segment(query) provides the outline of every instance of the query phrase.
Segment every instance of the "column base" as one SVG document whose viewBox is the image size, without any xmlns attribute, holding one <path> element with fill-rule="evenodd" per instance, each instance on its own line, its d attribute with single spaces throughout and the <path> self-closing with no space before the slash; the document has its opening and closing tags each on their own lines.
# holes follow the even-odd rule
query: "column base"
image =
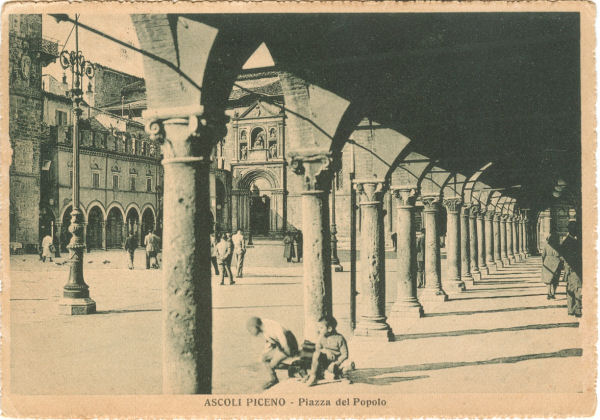
<svg viewBox="0 0 600 420">
<path fill-rule="evenodd" d="M 469 286 L 473 286 L 474 284 L 474 279 L 471 273 L 467 274 L 469 275 L 462 275 L 461 278 L 465 286 L 465 288 Z"/>
<path fill-rule="evenodd" d="M 414 318 L 418 318 L 423 317 L 424 313 L 423 307 L 416 299 L 410 303 L 410 301 L 396 302 L 392 307 L 388 319 L 391 325 L 395 320 L 399 319 Z"/>
<path fill-rule="evenodd" d="M 465 283 L 460 279 L 452 279 L 454 280 L 449 280 L 444 286 L 445 291 L 454 293 L 458 293 L 462 292 L 466 290 Z"/>
<path fill-rule="evenodd" d="M 488 275 L 490 274 L 489 270 L 487 266 L 480 266 L 479 268 L 481 277 L 482 276 L 484 275 Z"/>
<path fill-rule="evenodd" d="M 504 267 L 506 267 L 510 265 L 510 260 L 507 258 L 503 258 L 502 261 Z"/>
<path fill-rule="evenodd" d="M 90 298 L 69 298 L 63 297 L 59 302 L 59 314 L 66 315 L 81 315 L 92 314 L 96 312 L 96 305 L 95 301 Z"/>
<path fill-rule="evenodd" d="M 354 339 L 374 341 L 384 341 L 389 342 L 394 341 L 395 337 L 390 326 L 383 320 L 382 322 L 378 322 L 371 320 L 359 320 L 354 331 Z"/>
<path fill-rule="evenodd" d="M 487 266 L 488 274 L 493 273 L 494 273 L 498 270 L 495 269 L 497 268 L 495 262 L 496 261 L 487 261 Z"/>
<path fill-rule="evenodd" d="M 471 269 L 471 273 L 473 285 L 474 285 L 476 281 L 481 281 L 481 272 L 477 269 Z"/>
<path fill-rule="evenodd" d="M 338 263 L 339 264 L 332 264 L 331 267 L 334 271 L 335 272 L 343 272 L 344 270 L 342 265 Z"/>
<path fill-rule="evenodd" d="M 419 300 L 425 302 L 440 302 L 447 301 L 448 297 L 446 293 L 441 289 L 429 289 L 425 288 L 422 293 L 419 297 Z"/>
<path fill-rule="evenodd" d="M 497 270 L 500 269 L 504 268 L 504 264 L 502 260 L 496 260 L 495 265 L 496 263 L 496 268 Z"/>
</svg>

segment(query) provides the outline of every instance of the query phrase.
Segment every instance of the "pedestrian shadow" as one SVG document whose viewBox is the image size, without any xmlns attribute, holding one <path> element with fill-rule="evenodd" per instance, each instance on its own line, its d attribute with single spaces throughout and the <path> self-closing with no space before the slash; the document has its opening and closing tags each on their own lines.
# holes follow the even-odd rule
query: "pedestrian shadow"
<svg viewBox="0 0 600 420">
<path fill-rule="evenodd" d="M 539 285 L 535 286 L 526 286 L 528 285 L 521 286 L 509 287 L 487 288 L 480 288 L 468 289 L 462 292 L 463 293 L 468 293 L 488 291 L 492 291 L 513 290 L 522 289 L 535 288 L 539 288 L 546 287 L 546 285 L 540 283 Z"/>
<path fill-rule="evenodd" d="M 414 372 L 434 371 L 439 370 L 472 366 L 516 363 L 524 361 L 554 358 L 581 357 L 583 352 L 581 348 L 570 348 L 548 353 L 527 354 L 518 356 L 501 357 L 485 360 L 457 362 L 443 362 L 401 366 L 385 368 L 376 368 L 358 369 L 349 373 L 350 379 L 355 383 L 362 383 L 380 385 L 386 385 L 395 382 L 400 382 L 404 380 L 421 379 L 425 376 L 403 377 L 396 377 L 376 378 L 379 376 L 388 374 Z"/>
<path fill-rule="evenodd" d="M 160 309 L 115 309 L 113 310 L 105 310 L 97 311 L 93 314 L 99 314 L 97 315 L 106 314 L 116 314 L 125 313 L 146 312 L 159 312 L 162 310 Z"/>
<path fill-rule="evenodd" d="M 486 284 L 492 285 L 497 284 L 515 284 L 519 283 L 520 284 L 524 283 L 528 283 L 527 281 L 513 280 L 476 280 L 473 285 Z"/>
<path fill-rule="evenodd" d="M 511 308 L 504 308 L 484 310 L 465 311 L 461 311 L 440 313 L 435 313 L 425 314 L 424 318 L 425 317 L 455 316 L 472 315 L 486 313 L 507 312 L 518 311 L 531 310 L 546 309 L 563 308 L 567 308 L 567 305 L 545 305 L 543 306 L 517 307 Z"/>
<path fill-rule="evenodd" d="M 494 296 L 476 297 L 460 297 L 450 299 L 453 301 L 471 300 L 490 299 L 516 298 L 526 297 L 541 296 L 547 296 L 546 292 L 540 294 L 533 294 L 511 295 Z"/>
<path fill-rule="evenodd" d="M 561 328 L 577 328 L 580 324 L 577 322 L 572 322 L 568 323 L 536 324 L 511 327 L 488 329 L 474 329 L 438 332 L 426 333 L 405 334 L 395 335 L 395 341 L 400 341 L 416 339 L 459 336 L 468 335 L 472 335 L 493 333 L 510 332 L 529 330 L 537 330 Z"/>
</svg>

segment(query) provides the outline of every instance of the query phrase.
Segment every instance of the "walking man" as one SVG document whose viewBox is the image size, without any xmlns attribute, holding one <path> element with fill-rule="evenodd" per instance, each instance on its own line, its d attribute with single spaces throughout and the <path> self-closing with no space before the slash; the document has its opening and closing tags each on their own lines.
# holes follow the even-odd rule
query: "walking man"
<svg viewBox="0 0 600 420">
<path fill-rule="evenodd" d="M 157 255 L 159 248 L 159 239 L 152 229 L 146 236 L 144 242 L 146 249 L 146 269 L 154 268 L 158 268 L 158 262 Z M 150 262 L 154 257 L 154 263 Z"/>
<path fill-rule="evenodd" d="M 237 273 L 236 278 L 243 278 L 243 267 L 246 250 L 246 241 L 241 229 L 238 229 L 236 234 L 232 236 L 234 251 L 236 258 L 237 269 Z"/>
<path fill-rule="evenodd" d="M 128 266 L 130 270 L 135 268 L 134 267 L 134 256 L 135 250 L 137 247 L 137 242 L 135 236 L 131 231 L 126 238 L 124 248 L 128 254 Z"/>
<path fill-rule="evenodd" d="M 215 247 L 216 249 L 216 243 L 215 234 L 211 234 L 210 236 L 211 246 L 211 263 L 215 272 L 215 275 L 219 275 L 219 271 L 217 261 Z"/>
<path fill-rule="evenodd" d="M 217 261 L 220 269 L 220 276 L 221 278 L 220 285 L 224 285 L 224 280 L 226 273 L 229 278 L 229 284 L 231 285 L 235 284 L 230 268 L 232 255 L 232 247 L 228 238 L 228 234 L 224 233 L 220 241 L 215 248 Z"/>
<path fill-rule="evenodd" d="M 568 308 L 568 314 L 578 317 L 582 317 L 582 256 L 581 243 L 578 235 L 578 231 L 576 222 L 572 221 L 568 223 L 568 234 L 561 245 L 560 253 L 564 261 L 566 285 L 567 304 Z"/>
</svg>

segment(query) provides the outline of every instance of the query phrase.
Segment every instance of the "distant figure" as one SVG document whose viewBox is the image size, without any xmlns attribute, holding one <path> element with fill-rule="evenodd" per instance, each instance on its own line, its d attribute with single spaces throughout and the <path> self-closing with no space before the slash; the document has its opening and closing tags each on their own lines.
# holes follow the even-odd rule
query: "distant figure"
<svg viewBox="0 0 600 420">
<path fill-rule="evenodd" d="M 395 232 L 394 231 L 391 235 L 391 236 L 392 245 L 395 253 L 397 250 L 397 233 Z"/>
<path fill-rule="evenodd" d="M 219 271 L 217 262 L 216 253 L 216 241 L 215 234 L 211 234 L 210 236 L 211 250 L 211 263 L 215 272 L 215 275 L 219 275 Z"/>
<path fill-rule="evenodd" d="M 302 233 L 299 229 L 293 237 L 293 245 L 297 260 L 295 261 L 297 262 L 301 262 L 303 255 L 303 237 Z"/>
<path fill-rule="evenodd" d="M 563 259 L 565 268 L 566 289 L 568 309 L 568 314 L 578 317 L 582 317 L 582 257 L 581 242 L 578 236 L 577 223 L 572 221 L 568 223 L 568 235 L 563 241 L 560 249 L 560 253 Z"/>
<path fill-rule="evenodd" d="M 131 231 L 125 241 L 124 248 L 125 250 L 128 254 L 128 266 L 129 270 L 134 269 L 134 258 L 135 250 L 137 247 L 137 241 L 134 234 Z"/>
<path fill-rule="evenodd" d="M 226 273 L 229 279 L 229 284 L 231 285 L 235 284 L 230 268 L 232 255 L 232 247 L 228 237 L 228 233 L 224 233 L 220 240 L 215 249 L 216 253 L 217 262 L 219 266 L 221 278 L 220 285 L 225 285 L 224 280 Z"/>
<path fill-rule="evenodd" d="M 246 249 L 246 241 L 241 229 L 238 229 L 236 234 L 232 238 L 234 249 L 234 253 L 236 257 L 237 273 L 236 277 L 241 278 L 243 277 L 243 266 L 245 257 Z"/>
<path fill-rule="evenodd" d="M 318 323 L 318 330 L 319 336 L 313 356 L 310 372 L 306 379 L 309 386 L 315 386 L 326 370 L 335 380 L 348 373 L 348 371 L 354 369 L 354 363 L 345 363 L 348 359 L 348 350 L 345 338 L 336 331 L 337 321 L 331 316 L 327 316 L 320 319 Z"/>
<path fill-rule="evenodd" d="M 155 268 L 159 268 L 157 256 L 159 249 L 159 238 L 152 229 L 146 236 L 144 242 L 146 249 L 146 269 Z M 154 259 L 154 262 L 151 260 Z"/>
<path fill-rule="evenodd" d="M 42 239 L 42 240 L 41 248 L 42 246 L 41 260 L 45 263 L 47 257 L 49 260 L 49 262 L 53 262 L 52 255 L 54 246 L 53 243 L 52 237 L 48 234 Z"/>
<path fill-rule="evenodd" d="M 425 230 L 423 227 L 417 235 L 416 241 L 417 263 L 417 287 L 421 288 L 425 287 L 424 269 L 425 253 Z"/>
<path fill-rule="evenodd" d="M 285 257 L 288 263 L 295 257 L 295 256 L 293 244 L 293 240 L 292 236 L 290 232 L 286 232 L 283 239 L 284 247 L 284 259 Z"/>
<path fill-rule="evenodd" d="M 558 250 L 559 248 L 559 242 L 556 232 L 551 232 L 547 238 L 542 250 L 542 280 L 547 286 L 547 300 L 555 299 L 555 293 L 558 285 L 562 264 Z"/>
<path fill-rule="evenodd" d="M 263 384 L 263 389 L 267 389 L 273 386 L 279 382 L 274 369 L 284 360 L 289 357 L 292 357 L 298 354 L 298 346 L 297 341 L 293 333 L 277 322 L 272 320 L 255 317 L 251 317 L 247 322 L 247 328 L 250 334 L 254 336 L 258 336 L 262 334 L 266 342 L 262 353 L 260 359 L 268 373 L 269 377 L 268 381 Z"/>
</svg>

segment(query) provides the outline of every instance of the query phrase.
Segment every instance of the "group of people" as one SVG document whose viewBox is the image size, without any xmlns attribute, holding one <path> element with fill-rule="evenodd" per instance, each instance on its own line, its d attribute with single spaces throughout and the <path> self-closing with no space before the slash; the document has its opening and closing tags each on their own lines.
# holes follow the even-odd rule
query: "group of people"
<svg viewBox="0 0 600 420">
<path fill-rule="evenodd" d="M 568 234 L 561 244 L 557 234 L 554 230 L 550 233 L 542 250 L 542 280 L 547 286 L 547 299 L 555 299 L 555 295 L 562 270 L 564 272 L 564 278 L 566 282 L 566 292 L 567 298 L 568 314 L 577 317 L 581 317 L 582 313 L 582 264 L 581 245 L 576 222 L 569 222 L 568 227 Z"/>
<path fill-rule="evenodd" d="M 283 239 L 284 247 L 284 258 L 289 262 L 301 262 L 303 254 L 303 239 L 302 232 L 299 230 L 295 232 L 286 232 Z"/>
<path fill-rule="evenodd" d="M 216 275 L 220 275 L 220 285 L 225 285 L 225 275 L 227 275 L 231 286 L 235 283 L 231 269 L 233 257 L 235 256 L 236 262 L 236 278 L 243 278 L 243 268 L 246 249 L 246 241 L 242 231 L 238 229 L 236 234 L 232 235 L 227 232 L 217 235 L 211 234 L 211 262 Z"/>
<path fill-rule="evenodd" d="M 160 239 L 154 230 L 150 230 L 144 239 L 144 244 L 146 256 L 146 269 L 159 269 L 158 254 L 160 247 Z M 132 232 L 130 232 L 125 241 L 124 248 L 128 255 L 128 266 L 130 270 L 134 270 L 134 263 L 135 251 L 138 246 L 136 235 Z"/>
<path fill-rule="evenodd" d="M 354 369 L 354 363 L 350 361 L 346 340 L 337 330 L 337 320 L 331 316 L 325 316 L 318 321 L 318 331 L 319 335 L 314 351 L 311 356 L 310 367 L 306 370 L 300 370 L 300 375 L 308 386 L 315 386 L 319 380 L 328 377 L 335 379 L 344 377 L 348 378 L 348 372 Z M 247 323 L 247 328 L 250 334 L 254 336 L 262 335 L 265 340 L 265 346 L 259 360 L 267 371 L 268 379 L 263 385 L 263 389 L 268 389 L 279 382 L 275 371 L 286 360 L 300 355 L 297 341 L 293 333 L 276 321 L 251 316 Z"/>
</svg>

